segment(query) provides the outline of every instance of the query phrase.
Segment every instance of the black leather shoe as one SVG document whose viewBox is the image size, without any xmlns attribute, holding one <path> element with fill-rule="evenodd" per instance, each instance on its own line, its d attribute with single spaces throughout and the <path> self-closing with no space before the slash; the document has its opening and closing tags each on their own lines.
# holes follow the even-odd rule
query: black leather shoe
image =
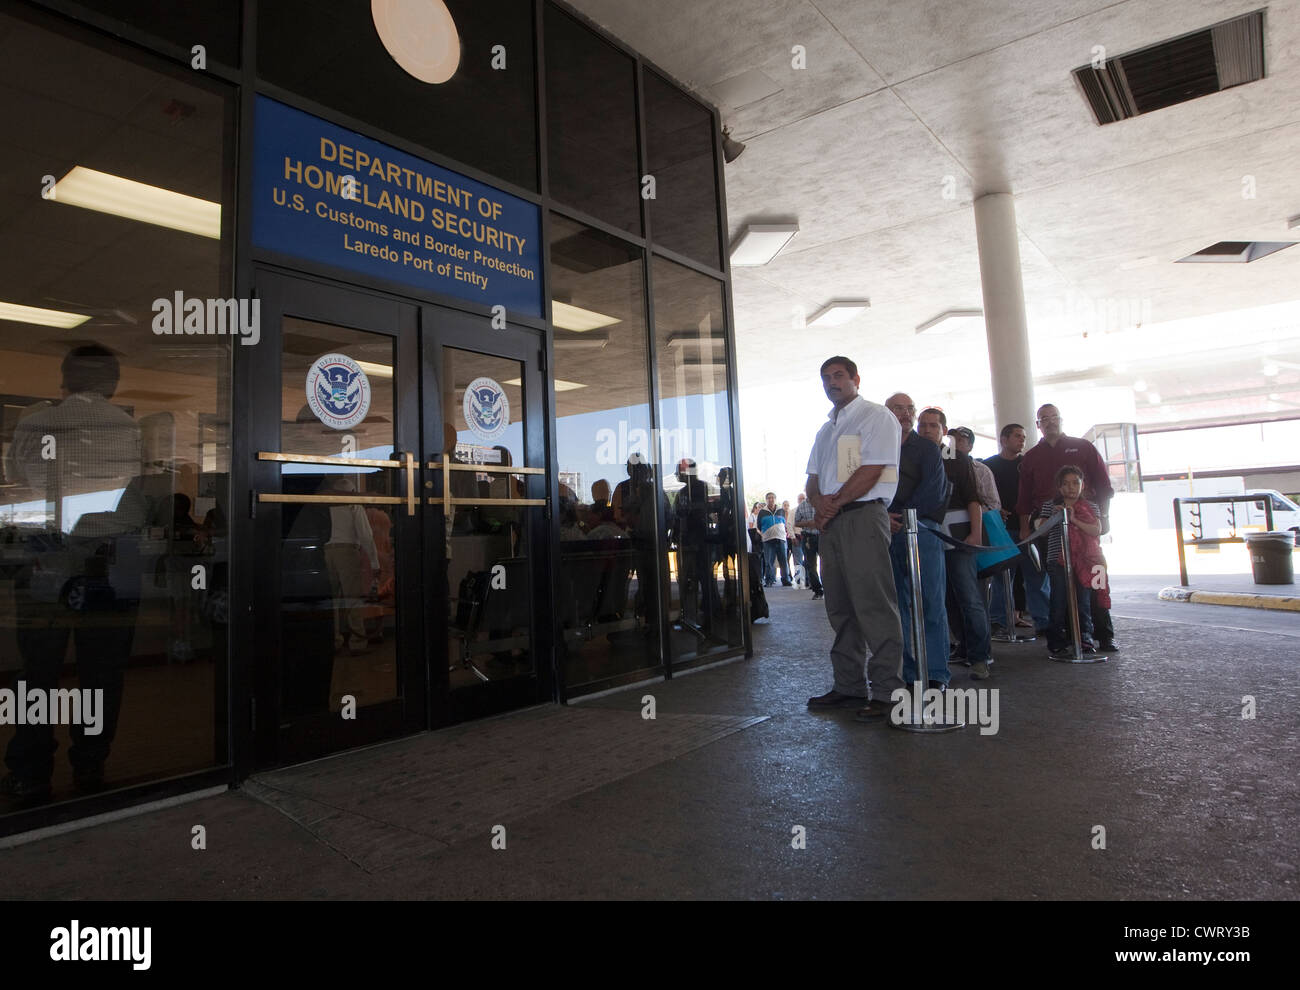
<svg viewBox="0 0 1300 990">
<path fill-rule="evenodd" d="M 1109 653 L 1113 652 L 1117 652 L 1119 648 L 1112 638 L 1111 640 L 1107 640 L 1099 644 L 1098 648 L 1100 651 Z"/>
<path fill-rule="evenodd" d="M 848 695 L 832 690 L 823 695 L 808 699 L 807 706 L 811 709 L 828 709 L 862 705 L 866 698 Z"/>
<path fill-rule="evenodd" d="M 813 594 L 812 600 L 820 600 L 824 598 L 824 593 L 819 591 Z"/>
<path fill-rule="evenodd" d="M 855 720 L 863 722 L 874 722 L 881 721 L 887 718 L 897 705 L 893 703 L 878 699 L 868 701 L 866 706 L 858 710 L 855 714 Z"/>
</svg>

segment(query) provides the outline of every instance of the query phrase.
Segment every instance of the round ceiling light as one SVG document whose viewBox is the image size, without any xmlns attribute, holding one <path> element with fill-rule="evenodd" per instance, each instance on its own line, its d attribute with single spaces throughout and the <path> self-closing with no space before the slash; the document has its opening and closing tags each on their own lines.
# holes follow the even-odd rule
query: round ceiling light
<svg viewBox="0 0 1300 990">
<path fill-rule="evenodd" d="M 371 0 L 373 22 L 382 43 L 395 62 L 407 73 L 422 82 L 437 84 L 448 81 L 456 72 L 460 59 L 460 39 L 452 16 L 443 0 Z"/>
</svg>

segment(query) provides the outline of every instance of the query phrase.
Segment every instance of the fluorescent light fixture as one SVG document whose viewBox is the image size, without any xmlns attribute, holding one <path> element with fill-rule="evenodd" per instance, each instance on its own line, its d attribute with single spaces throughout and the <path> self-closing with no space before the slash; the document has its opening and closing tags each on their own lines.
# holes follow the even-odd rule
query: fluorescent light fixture
<svg viewBox="0 0 1300 990">
<path fill-rule="evenodd" d="M 828 303 L 806 320 L 806 327 L 812 327 L 816 326 L 827 327 L 843 325 L 856 317 L 870 306 L 870 301 L 866 299 L 860 300 L 838 300 Z"/>
<path fill-rule="evenodd" d="M 798 224 L 780 224 L 776 225 L 747 225 L 731 249 L 730 260 L 733 267 L 761 266 L 770 263 L 799 230 Z"/>
<path fill-rule="evenodd" d="M 381 364 L 359 360 L 355 362 L 367 375 L 384 378 L 393 378 L 393 369 L 391 365 Z"/>
<path fill-rule="evenodd" d="M 74 328 L 88 321 L 91 317 L 87 315 L 32 307 L 9 303 L 0 302 L 0 320 L 5 320 L 66 329 Z"/>
<path fill-rule="evenodd" d="M 1143 392 L 1147 390 L 1147 382 L 1143 379 L 1138 379 L 1134 381 L 1132 386 L 1135 391 L 1139 392 Z"/>
<path fill-rule="evenodd" d="M 216 239 L 220 237 L 221 219 L 220 204 L 86 168 L 78 165 L 54 185 L 49 198 L 56 202 L 76 206 Z"/>
<path fill-rule="evenodd" d="M 576 332 L 585 332 L 621 322 L 618 318 L 588 310 L 552 299 L 552 322 L 555 327 Z"/>
<path fill-rule="evenodd" d="M 666 342 L 669 347 L 692 347 L 701 348 L 705 345 L 712 347 L 723 347 L 726 339 L 720 336 L 701 336 L 697 334 L 675 334 L 669 336 Z"/>
<path fill-rule="evenodd" d="M 982 309 L 948 310 L 916 327 L 915 333 L 947 334 L 963 329 L 971 325 L 971 321 L 984 319 Z"/>
<path fill-rule="evenodd" d="M 591 349 L 604 349 L 610 341 L 608 333 L 590 333 L 577 337 L 562 337 L 556 336 L 553 341 L 555 349 L 560 350 Z"/>
<path fill-rule="evenodd" d="M 588 387 L 583 383 L 577 383 L 560 379 L 555 379 L 554 384 L 557 392 L 573 390 Z M 514 378 L 503 382 L 502 384 L 519 387 L 522 383 L 520 378 Z"/>
</svg>

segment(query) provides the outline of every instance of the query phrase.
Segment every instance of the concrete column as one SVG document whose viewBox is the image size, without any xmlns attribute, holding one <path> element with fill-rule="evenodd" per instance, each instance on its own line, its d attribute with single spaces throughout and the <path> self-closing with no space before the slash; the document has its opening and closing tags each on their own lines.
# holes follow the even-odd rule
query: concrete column
<svg viewBox="0 0 1300 990">
<path fill-rule="evenodd" d="M 974 209 L 983 296 L 983 304 L 996 424 L 998 431 L 1008 422 L 1019 422 L 1027 429 L 1027 448 L 1037 440 L 1036 420 L 1026 313 L 1013 197 L 1006 193 L 986 194 L 974 201 Z"/>
</svg>

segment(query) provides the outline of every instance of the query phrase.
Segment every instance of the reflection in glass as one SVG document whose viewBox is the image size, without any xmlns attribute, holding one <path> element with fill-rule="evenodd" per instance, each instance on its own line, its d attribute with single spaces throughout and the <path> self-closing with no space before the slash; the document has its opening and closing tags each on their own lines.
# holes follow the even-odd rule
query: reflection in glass
<svg viewBox="0 0 1300 990">
<path fill-rule="evenodd" d="M 648 171 L 656 179 L 656 196 L 648 202 L 651 220 L 651 235 L 656 246 L 670 249 L 714 268 L 720 268 L 719 216 L 714 151 L 714 119 L 707 109 L 648 68 L 644 73 Z"/>
<path fill-rule="evenodd" d="M 590 214 L 621 229 L 641 234 L 636 115 L 633 61 L 553 5 L 545 5 L 546 83 L 550 195 L 558 202 Z"/>
<path fill-rule="evenodd" d="M 675 476 L 660 486 L 670 529 L 667 562 L 671 578 L 672 658 L 687 659 L 739 646 L 743 643 L 737 546 L 737 507 L 729 416 L 722 282 L 656 257 L 653 272 L 659 384 L 660 463 L 675 466 Z"/>
<path fill-rule="evenodd" d="M 398 470 L 390 468 L 286 462 L 281 468 L 284 495 L 325 495 L 357 500 L 334 504 L 282 504 L 281 509 L 281 555 L 282 713 L 286 718 L 340 711 L 345 694 L 355 698 L 358 709 L 398 697 L 398 648 L 393 530 L 396 506 L 364 502 L 370 496 L 390 497 L 399 493 Z M 394 440 L 393 338 L 286 316 L 283 322 L 281 453 L 374 460 L 398 460 Z M 342 431 L 316 417 L 303 387 L 316 360 L 328 354 L 343 354 L 366 370 L 371 405 L 364 419 Z"/>
<path fill-rule="evenodd" d="M 449 680 L 453 689 L 535 675 L 535 653 L 532 642 L 532 571 L 528 553 L 530 516 L 535 510 L 506 501 L 528 498 L 529 475 L 507 473 L 500 468 L 527 467 L 525 443 L 522 362 L 443 346 L 441 384 L 443 404 L 444 454 L 453 466 L 448 472 L 451 497 L 465 502 L 452 505 L 444 517 L 448 576 Z"/>
<path fill-rule="evenodd" d="M 211 767 L 227 761 L 225 698 L 228 606 L 229 337 L 201 335 L 159 336 L 150 330 L 155 299 L 228 297 L 221 240 L 33 196 L 29 175 L 65 176 L 79 165 L 222 206 L 228 103 L 208 88 L 0 14 L 0 81 L 9 122 L 0 192 L 10 207 L 0 214 L 0 301 L 11 304 L 0 318 L 0 690 L 16 695 L 60 692 L 69 706 L 26 725 L 0 724 L 0 813 Z M 36 309 L 78 314 L 78 323 L 64 328 L 18 321 Z"/>
<path fill-rule="evenodd" d="M 648 387 L 643 255 L 641 249 L 553 214 L 552 218 L 554 298 L 601 316 L 602 327 L 581 332 L 555 328 L 555 377 L 580 387 L 556 390 L 556 425 L 560 492 L 562 588 L 556 594 L 563 607 L 564 674 L 569 691 L 653 669 L 661 664 L 656 501 Z"/>
</svg>

